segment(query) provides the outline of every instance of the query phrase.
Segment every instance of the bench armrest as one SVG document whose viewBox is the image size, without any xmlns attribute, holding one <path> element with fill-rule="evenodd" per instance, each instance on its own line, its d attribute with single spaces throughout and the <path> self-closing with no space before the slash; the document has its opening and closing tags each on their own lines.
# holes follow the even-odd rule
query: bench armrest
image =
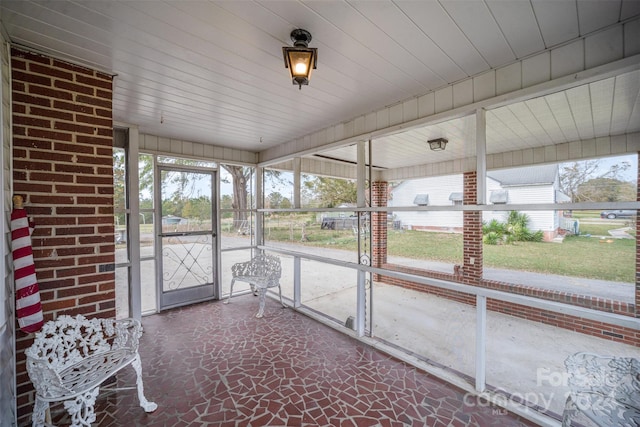
<svg viewBox="0 0 640 427">
<path fill-rule="evenodd" d="M 108 329 L 113 326 L 114 332 L 108 335 L 114 335 L 114 339 L 112 345 L 113 350 L 125 348 L 134 352 L 138 351 L 139 340 L 142 335 L 142 326 L 138 320 L 130 318 L 113 321 L 112 326 L 106 328 Z"/>
<path fill-rule="evenodd" d="M 45 359 L 38 359 L 27 356 L 26 365 L 29 376 L 38 395 L 39 395 L 46 399 L 54 399 L 61 396 L 65 396 L 73 392 L 69 388 L 65 387 L 60 376 L 56 370 L 52 368 L 51 364 Z"/>
<path fill-rule="evenodd" d="M 252 261 L 248 261 L 244 262 L 241 262 L 237 263 L 232 266 L 232 273 L 233 277 L 244 276 L 248 275 L 249 271 L 250 273 L 251 265 Z"/>
</svg>

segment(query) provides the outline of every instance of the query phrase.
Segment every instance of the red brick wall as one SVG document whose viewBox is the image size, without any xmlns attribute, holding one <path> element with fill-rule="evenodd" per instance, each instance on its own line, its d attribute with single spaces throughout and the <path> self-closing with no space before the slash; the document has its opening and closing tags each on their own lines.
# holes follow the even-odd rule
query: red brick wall
<svg viewBox="0 0 640 427">
<path fill-rule="evenodd" d="M 374 212 L 372 215 L 372 234 L 377 237 L 372 240 L 372 266 L 379 267 L 387 263 L 387 216 L 386 212 Z M 372 207 L 386 207 L 388 196 L 388 182 L 376 181 L 372 183 Z"/>
<path fill-rule="evenodd" d="M 36 224 L 32 238 L 37 277 L 39 281 L 45 320 L 49 320 L 62 314 L 115 317 L 115 288 L 113 267 L 115 259 L 113 212 L 112 125 L 112 78 L 108 75 L 14 48 L 11 56 L 13 141 L 13 175 L 14 193 L 23 195 L 28 214 Z M 25 370 L 23 350 L 31 344 L 33 336 L 17 333 L 18 419 L 24 421 L 31 415 L 33 390 Z"/>
<path fill-rule="evenodd" d="M 463 211 L 463 261 L 462 272 L 463 282 L 467 284 L 474 285 L 479 284 L 482 277 L 483 263 L 482 228 L 482 212 L 478 211 Z M 473 172 L 467 172 L 463 174 L 463 205 L 475 205 L 477 201 L 477 174 L 474 170 Z"/>
<path fill-rule="evenodd" d="M 640 346 L 640 331 L 633 329 L 620 327 L 600 322 L 540 309 L 502 301 L 488 299 L 486 307 L 490 310 L 571 330 L 589 335 L 633 345 Z M 478 286 L 553 301 L 624 315 L 634 316 L 636 312 L 636 305 L 630 304 L 594 297 L 581 296 L 554 291 L 541 289 L 528 286 L 494 281 L 482 280 Z M 374 280 L 443 297 L 459 302 L 475 306 L 475 296 L 468 294 L 418 283 L 407 280 L 378 275 Z M 454 282 L 464 282 L 464 280 L 451 274 L 397 265 L 387 264 L 380 267 L 389 270 Z"/>
</svg>

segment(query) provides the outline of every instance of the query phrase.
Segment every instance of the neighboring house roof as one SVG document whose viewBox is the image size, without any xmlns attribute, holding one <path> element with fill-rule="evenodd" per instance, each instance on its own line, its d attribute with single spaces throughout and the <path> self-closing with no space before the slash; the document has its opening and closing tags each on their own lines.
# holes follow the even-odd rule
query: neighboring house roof
<svg viewBox="0 0 640 427">
<path fill-rule="evenodd" d="M 520 167 L 513 169 L 496 170 L 487 172 L 487 176 L 500 183 L 501 187 L 532 185 L 542 185 L 546 184 L 550 185 L 555 182 L 558 172 L 558 165 L 540 165 L 538 166 L 532 166 Z"/>
</svg>

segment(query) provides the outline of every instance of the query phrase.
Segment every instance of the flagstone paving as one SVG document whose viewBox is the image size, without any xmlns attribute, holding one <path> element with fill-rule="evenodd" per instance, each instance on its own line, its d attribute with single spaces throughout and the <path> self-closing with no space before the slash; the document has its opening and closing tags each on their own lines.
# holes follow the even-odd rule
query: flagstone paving
<svg viewBox="0 0 640 427">
<path fill-rule="evenodd" d="M 232 299 L 228 306 L 218 302 L 203 303 L 143 318 L 144 333 L 140 345 L 146 397 L 160 406 L 154 413 L 146 414 L 138 405 L 135 390 L 102 392 L 96 404 L 97 416 L 96 426 L 341 426 L 379 426 L 383 427 L 430 426 L 529 426 L 533 424 L 513 414 L 466 396 L 463 391 L 290 309 L 284 309 L 268 298 L 264 319 L 255 319 L 258 300 L 249 294 Z M 134 374 L 130 368 L 118 373 L 117 385 L 134 384 Z M 52 413 L 57 426 L 69 422 L 59 404 Z"/>
</svg>

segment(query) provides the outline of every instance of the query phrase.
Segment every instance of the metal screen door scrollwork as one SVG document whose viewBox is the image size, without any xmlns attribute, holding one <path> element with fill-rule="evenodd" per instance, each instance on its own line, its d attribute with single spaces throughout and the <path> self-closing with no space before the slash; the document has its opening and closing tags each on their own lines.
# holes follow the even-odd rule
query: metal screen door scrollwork
<svg viewBox="0 0 640 427">
<path fill-rule="evenodd" d="M 163 257 L 163 289 L 166 291 L 176 290 L 185 287 L 201 285 L 214 282 L 213 275 L 214 271 L 212 263 L 213 256 L 212 251 L 211 233 L 207 234 L 180 234 L 165 236 L 164 239 L 162 255 Z"/>
</svg>

